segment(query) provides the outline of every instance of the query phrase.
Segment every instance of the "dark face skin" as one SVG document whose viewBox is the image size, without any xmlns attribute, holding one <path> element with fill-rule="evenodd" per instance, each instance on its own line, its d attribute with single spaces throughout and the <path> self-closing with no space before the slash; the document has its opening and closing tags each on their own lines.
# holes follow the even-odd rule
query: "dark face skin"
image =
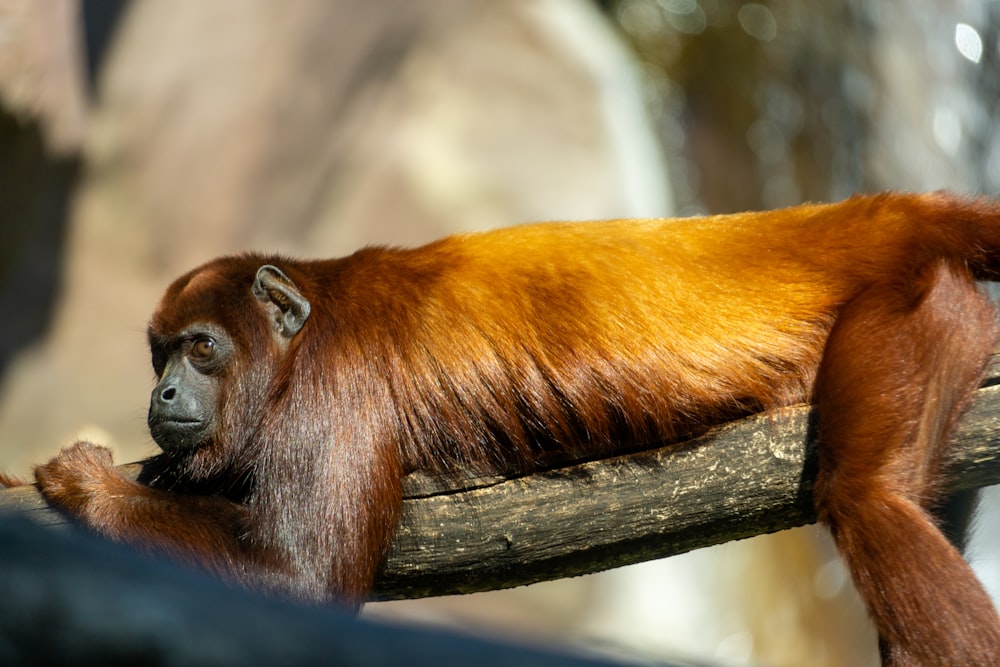
<svg viewBox="0 0 1000 667">
<path fill-rule="evenodd" d="M 218 327 L 206 324 L 194 324 L 182 330 L 169 339 L 156 339 L 151 342 L 154 369 L 159 380 L 151 395 L 148 417 L 148 423 L 152 437 L 164 451 L 176 451 L 196 448 L 209 440 L 216 426 L 216 415 L 222 374 L 234 351 L 230 337 Z"/>
</svg>

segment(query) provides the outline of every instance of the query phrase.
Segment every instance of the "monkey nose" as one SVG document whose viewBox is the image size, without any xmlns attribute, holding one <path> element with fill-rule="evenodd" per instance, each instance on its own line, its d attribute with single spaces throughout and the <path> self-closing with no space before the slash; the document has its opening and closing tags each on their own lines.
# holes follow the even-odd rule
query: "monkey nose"
<svg viewBox="0 0 1000 667">
<path fill-rule="evenodd" d="M 175 411 L 180 410 L 184 410 L 186 406 L 182 405 L 184 402 L 179 386 L 173 382 L 168 382 L 157 385 L 153 390 L 151 395 L 150 408 L 159 411 L 166 411 L 166 414 L 171 414 Z"/>
<path fill-rule="evenodd" d="M 160 384 L 153 389 L 150 400 L 148 420 L 150 424 L 170 422 L 187 423 L 203 422 L 204 416 L 203 411 L 197 397 L 190 392 L 185 392 L 182 386 L 175 382 L 166 382 Z"/>
</svg>

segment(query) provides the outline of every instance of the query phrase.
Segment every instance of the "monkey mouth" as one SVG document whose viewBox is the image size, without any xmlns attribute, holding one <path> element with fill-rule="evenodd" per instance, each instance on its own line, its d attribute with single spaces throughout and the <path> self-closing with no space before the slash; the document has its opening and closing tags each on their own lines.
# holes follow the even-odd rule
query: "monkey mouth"
<svg viewBox="0 0 1000 667">
<path fill-rule="evenodd" d="M 195 448 L 206 440 L 210 429 L 208 424 L 204 420 L 176 419 L 151 420 L 149 427 L 152 438 L 163 451 L 172 451 Z"/>
</svg>

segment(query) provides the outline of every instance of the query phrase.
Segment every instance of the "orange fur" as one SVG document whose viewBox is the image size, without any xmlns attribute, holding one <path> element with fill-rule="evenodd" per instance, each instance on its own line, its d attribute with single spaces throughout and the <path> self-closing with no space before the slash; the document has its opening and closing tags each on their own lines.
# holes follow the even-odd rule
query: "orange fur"
<svg viewBox="0 0 1000 667">
<path fill-rule="evenodd" d="M 148 463 L 143 486 L 114 484 L 115 494 L 132 497 L 128 508 L 96 498 L 101 491 L 63 493 L 72 465 L 40 476 L 46 496 L 116 538 L 149 543 L 155 531 L 169 534 L 170 549 L 222 553 L 232 576 L 254 586 L 282 588 L 304 598 L 361 601 L 370 588 L 399 516 L 401 474 L 413 469 L 529 467 L 552 451 L 594 455 L 690 434 L 748 413 L 815 399 L 820 413 L 822 469 L 816 497 L 820 516 L 830 525 L 879 626 L 886 664 L 996 664 L 1000 645 L 996 612 L 961 558 L 939 533 L 931 516 L 943 447 L 999 334 L 994 314 L 972 281 L 1000 275 L 1000 208 L 994 202 L 931 194 L 858 197 L 836 204 L 694 219 L 532 225 L 448 238 L 414 250 L 370 248 L 338 260 L 300 261 L 255 255 L 221 258 L 182 277 L 171 286 L 149 324 L 154 350 L 193 323 L 208 323 L 231 334 L 238 352 L 220 377 L 219 425 L 211 440 L 193 453 L 164 454 Z M 276 344 L 249 286 L 260 264 L 276 264 L 313 307 L 308 320 L 287 346 Z M 238 535 L 229 510 L 206 519 L 205 495 L 238 508 Z"/>
</svg>

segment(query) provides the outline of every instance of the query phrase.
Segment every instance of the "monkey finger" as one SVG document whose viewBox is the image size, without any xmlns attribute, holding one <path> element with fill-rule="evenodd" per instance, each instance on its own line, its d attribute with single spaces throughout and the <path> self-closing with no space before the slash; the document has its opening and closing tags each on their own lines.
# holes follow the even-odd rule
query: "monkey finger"
<svg viewBox="0 0 1000 667">
<path fill-rule="evenodd" d="M 29 482 L 23 479 L 4 472 L 0 471 L 0 487 L 8 488 L 27 485 Z"/>
</svg>

